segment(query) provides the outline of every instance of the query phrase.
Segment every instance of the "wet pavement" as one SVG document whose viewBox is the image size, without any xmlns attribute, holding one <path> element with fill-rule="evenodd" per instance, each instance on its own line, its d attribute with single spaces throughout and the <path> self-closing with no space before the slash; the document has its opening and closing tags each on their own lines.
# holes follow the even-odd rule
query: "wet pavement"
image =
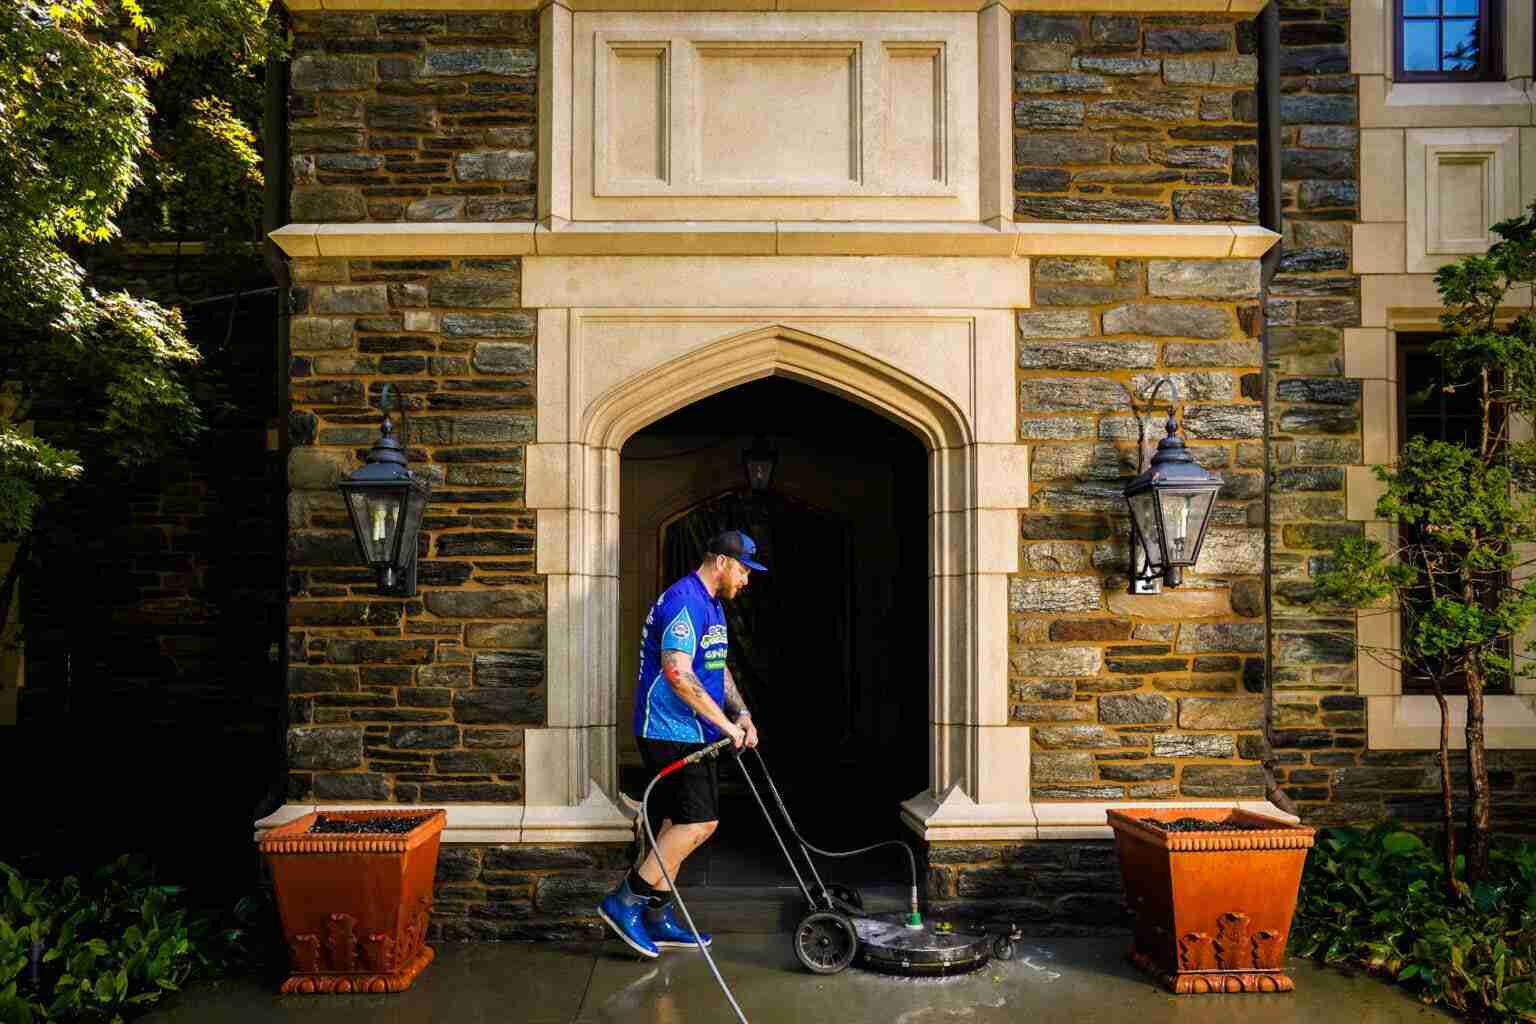
<svg viewBox="0 0 1536 1024">
<path fill-rule="evenodd" d="M 876 1022 L 880 1024 L 1000 1024 L 1005 1021 L 1164 1024 L 1228 1024 L 1434 1022 L 1454 1019 L 1371 977 L 1293 961 L 1294 994 L 1174 997 L 1158 988 L 1124 961 L 1125 937 L 1023 941 L 1013 962 L 994 962 L 977 973 L 948 979 L 899 979 L 851 969 L 830 978 L 811 975 L 797 964 L 787 934 L 735 934 L 717 937 L 715 959 L 752 1024 L 807 1022 Z M 669 1024 L 735 1019 L 698 952 L 673 950 L 648 963 L 625 954 L 617 942 L 571 946 L 446 942 L 436 944 L 437 957 L 409 992 L 387 996 L 282 996 L 255 980 L 231 980 L 187 990 L 144 1019 L 155 1024 L 279 1024 L 336 1024 L 361 1021 L 383 1024 Z"/>
</svg>

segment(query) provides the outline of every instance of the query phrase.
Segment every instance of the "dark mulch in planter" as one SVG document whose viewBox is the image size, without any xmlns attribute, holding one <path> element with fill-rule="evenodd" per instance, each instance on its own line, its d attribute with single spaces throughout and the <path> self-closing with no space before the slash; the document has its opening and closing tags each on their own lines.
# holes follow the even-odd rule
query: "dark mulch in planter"
<svg viewBox="0 0 1536 1024">
<path fill-rule="evenodd" d="M 1137 819 L 1143 823 L 1168 832 L 1196 832 L 1257 831 L 1280 830 L 1285 826 L 1264 824 L 1234 820 L 1213 820 L 1191 817 L 1186 817 L 1167 821 L 1148 818 Z"/>
<path fill-rule="evenodd" d="M 382 816 L 363 818 L 339 818 L 320 814 L 308 829 L 308 834 L 405 834 L 429 820 L 432 815 L 408 816 Z"/>
</svg>

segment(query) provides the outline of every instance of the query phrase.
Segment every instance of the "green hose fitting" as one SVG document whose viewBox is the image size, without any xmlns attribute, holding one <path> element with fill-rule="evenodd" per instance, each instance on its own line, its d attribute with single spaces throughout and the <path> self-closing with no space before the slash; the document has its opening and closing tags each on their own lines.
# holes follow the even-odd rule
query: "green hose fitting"
<svg viewBox="0 0 1536 1024">
<path fill-rule="evenodd" d="M 914 910 L 907 915 L 906 923 L 907 927 L 917 928 L 922 926 L 922 919 L 921 914 Z"/>
</svg>

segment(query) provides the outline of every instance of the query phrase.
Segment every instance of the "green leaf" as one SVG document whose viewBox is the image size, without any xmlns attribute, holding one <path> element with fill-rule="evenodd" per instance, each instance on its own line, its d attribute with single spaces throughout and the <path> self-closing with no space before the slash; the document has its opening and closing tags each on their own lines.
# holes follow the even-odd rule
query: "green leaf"
<svg viewBox="0 0 1536 1024">
<path fill-rule="evenodd" d="M 1393 832 L 1382 841 L 1382 845 L 1388 853 L 1399 854 L 1416 852 L 1424 848 L 1423 842 L 1414 834 L 1407 832 Z"/>
</svg>

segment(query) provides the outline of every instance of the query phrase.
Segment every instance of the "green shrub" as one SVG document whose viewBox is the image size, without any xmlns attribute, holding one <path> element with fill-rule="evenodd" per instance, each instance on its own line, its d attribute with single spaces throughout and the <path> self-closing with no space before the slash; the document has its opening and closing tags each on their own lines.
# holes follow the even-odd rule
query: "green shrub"
<svg viewBox="0 0 1536 1024">
<path fill-rule="evenodd" d="M 233 915 L 216 915 L 188 908 L 181 888 L 158 883 L 145 863 L 124 856 L 83 880 L 72 875 L 57 880 L 29 879 L 13 868 L 0 862 L 0 1024 L 30 1024 L 47 1021 L 121 1022 L 145 1012 L 167 992 L 175 992 L 191 978 L 218 976 L 235 964 L 247 965 L 252 961 L 239 920 L 258 909 L 255 899 L 243 901 Z"/>
<path fill-rule="evenodd" d="M 1419 838 L 1388 821 L 1369 830 L 1333 829 L 1321 831 L 1306 864 L 1290 946 L 1292 953 L 1329 962 L 1355 964 L 1395 979 L 1414 991 L 1426 1003 L 1442 1003 L 1477 1020 L 1536 1021 L 1536 845 L 1504 844 L 1493 847 L 1488 879 L 1469 888 L 1464 882 L 1464 858 L 1457 859 L 1454 897 L 1448 890 L 1442 858 Z"/>
</svg>

